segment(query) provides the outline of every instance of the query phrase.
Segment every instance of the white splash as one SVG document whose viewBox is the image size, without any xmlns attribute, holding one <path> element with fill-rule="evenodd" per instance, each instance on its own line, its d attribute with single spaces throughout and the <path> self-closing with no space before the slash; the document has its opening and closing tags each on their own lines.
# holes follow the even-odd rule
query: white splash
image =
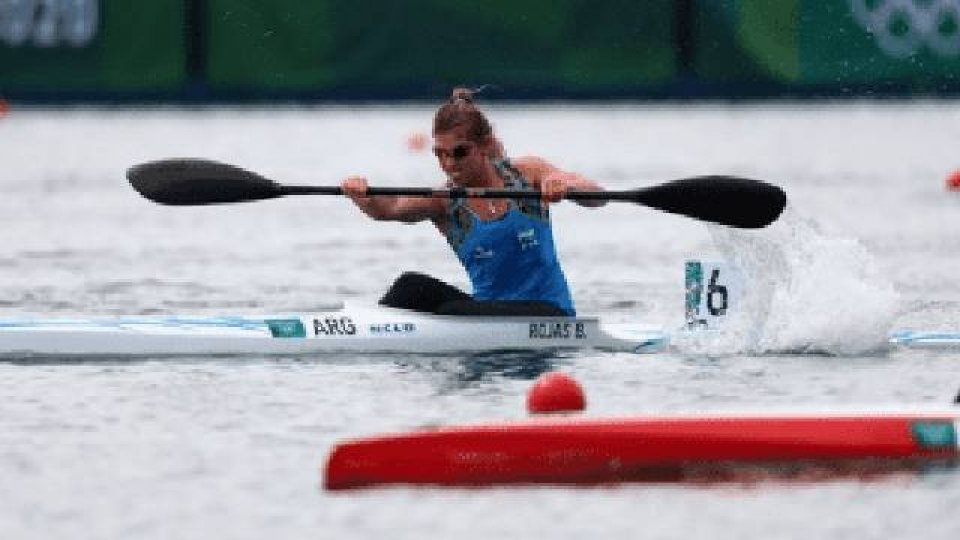
<svg viewBox="0 0 960 540">
<path fill-rule="evenodd" d="M 719 332 L 688 332 L 674 343 L 681 352 L 693 354 L 717 354 L 808 353 L 847 356 L 876 352 L 883 349 L 898 311 L 899 295 L 871 253 L 857 239 L 827 236 L 808 220 L 800 218 L 788 207 L 777 223 L 763 230 L 753 231 L 711 226 L 711 234 L 723 260 L 739 269 L 743 278 L 742 296 Z"/>
</svg>

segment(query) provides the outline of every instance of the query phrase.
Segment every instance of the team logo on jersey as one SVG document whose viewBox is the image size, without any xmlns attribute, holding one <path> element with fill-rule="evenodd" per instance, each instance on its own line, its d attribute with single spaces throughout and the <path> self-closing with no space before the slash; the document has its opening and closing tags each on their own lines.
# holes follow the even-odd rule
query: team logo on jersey
<svg viewBox="0 0 960 540">
<path fill-rule="evenodd" d="M 495 253 L 493 249 L 486 248 L 482 246 L 477 246 L 474 250 L 474 259 L 489 259 L 493 258 Z"/>
<path fill-rule="evenodd" d="M 539 245 L 536 235 L 535 229 L 531 228 L 518 232 L 517 237 L 522 251 Z"/>
</svg>

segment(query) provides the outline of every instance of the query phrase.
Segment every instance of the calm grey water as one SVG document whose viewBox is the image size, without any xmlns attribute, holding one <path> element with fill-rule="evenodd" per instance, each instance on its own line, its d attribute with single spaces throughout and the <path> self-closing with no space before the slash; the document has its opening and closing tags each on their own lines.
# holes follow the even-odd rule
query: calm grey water
<svg viewBox="0 0 960 540">
<path fill-rule="evenodd" d="M 135 538 L 532 537 L 680 537 L 955 538 L 960 530 L 960 470 L 868 481 L 718 486 L 622 486 L 597 488 L 387 489 L 329 495 L 320 489 L 320 471 L 331 445 L 344 438 L 429 424 L 522 417 L 525 394 L 536 374 L 557 367 L 575 375 L 586 388 L 589 414 L 905 404 L 946 408 L 960 386 L 960 353 L 886 350 L 883 337 L 893 328 L 960 329 L 960 195 L 944 192 L 944 176 L 960 166 L 960 105 L 954 103 L 812 105 L 808 106 L 570 107 L 490 108 L 491 117 L 511 155 L 536 153 L 620 189 L 692 175 L 722 173 L 766 179 L 784 186 L 792 202 L 782 221 L 760 232 L 735 232 L 634 206 L 611 205 L 595 211 L 562 204 L 553 212 L 559 249 L 580 311 L 677 327 L 682 324 L 683 264 L 688 258 L 735 258 L 750 271 L 748 306 L 727 339 L 705 342 L 679 341 L 669 353 L 647 356 L 588 352 L 526 362 L 515 357 L 361 357 L 0 363 L 0 538 Z M 373 223 L 341 199 L 309 197 L 222 207 L 174 208 L 151 205 L 126 186 L 123 171 L 132 164 L 162 157 L 197 156 L 232 162 L 289 183 L 334 183 L 347 174 L 362 173 L 379 185 L 434 185 L 440 178 L 432 157 L 406 149 L 408 135 L 429 130 L 431 109 L 372 107 L 264 110 L 14 110 L 0 122 L 0 317 L 176 313 L 216 314 L 306 310 L 338 300 L 375 300 L 401 270 L 418 269 L 466 287 L 465 275 L 431 226 Z"/>
</svg>

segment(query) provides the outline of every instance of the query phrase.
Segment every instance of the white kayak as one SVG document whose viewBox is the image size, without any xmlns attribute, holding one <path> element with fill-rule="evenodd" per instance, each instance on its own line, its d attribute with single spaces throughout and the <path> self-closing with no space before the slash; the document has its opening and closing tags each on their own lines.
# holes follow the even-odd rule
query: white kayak
<svg viewBox="0 0 960 540">
<path fill-rule="evenodd" d="M 663 350 L 668 342 L 668 335 L 654 327 L 630 323 L 605 323 L 594 317 L 482 316 L 443 316 L 385 307 L 346 305 L 311 313 L 258 316 L 171 316 L 67 319 L 0 319 L 0 358 L 67 357 L 265 355 L 313 355 L 344 352 L 369 353 L 417 353 L 484 352 L 505 350 L 588 349 L 650 353 Z"/>
<path fill-rule="evenodd" d="M 82 318 L 0 318 L 0 358 L 9 359 L 31 358 L 200 356 L 317 355 L 351 352 L 355 353 L 434 354 L 461 352 L 468 353 L 562 349 L 591 349 L 638 353 L 664 352 L 670 342 L 670 335 L 657 326 L 634 322 L 605 322 L 596 317 L 488 316 L 444 316 L 385 307 L 349 304 L 321 309 L 316 312 L 258 316 L 161 316 Z M 960 332 L 932 332 L 903 330 L 890 334 L 890 347 L 960 350 Z"/>
</svg>

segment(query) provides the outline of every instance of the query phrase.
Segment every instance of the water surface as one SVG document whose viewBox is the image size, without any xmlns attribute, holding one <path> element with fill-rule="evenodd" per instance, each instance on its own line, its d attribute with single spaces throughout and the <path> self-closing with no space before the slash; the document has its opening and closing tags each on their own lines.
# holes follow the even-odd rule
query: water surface
<svg viewBox="0 0 960 540">
<path fill-rule="evenodd" d="M 784 219 L 765 231 L 737 233 L 628 204 L 589 210 L 564 203 L 553 210 L 557 242 L 579 311 L 679 328 L 683 321 L 683 263 L 688 259 L 739 255 L 758 277 L 752 322 L 764 332 L 704 345 L 679 342 L 669 353 L 645 356 L 588 352 L 541 358 L 441 356 L 183 359 L 84 362 L 0 363 L 0 536 L 6 538 L 172 538 L 440 537 L 487 538 L 495 536 L 577 538 L 599 532 L 609 536 L 740 538 L 761 535 L 830 538 L 957 537 L 960 472 L 951 471 L 873 481 L 715 486 L 643 486 L 447 490 L 399 488 L 332 494 L 320 490 L 320 470 L 331 445 L 344 438 L 431 424 L 521 417 L 530 380 L 546 369 L 564 369 L 584 384 L 590 415 L 668 411 L 904 404 L 945 408 L 960 386 L 958 353 L 883 349 L 883 336 L 893 328 L 960 329 L 960 195 L 943 191 L 944 176 L 959 166 L 960 107 L 951 103 L 845 104 L 841 106 L 491 107 L 490 116 L 511 155 L 536 153 L 620 190 L 698 174 L 730 174 L 765 179 L 785 187 L 791 202 Z M 416 268 L 466 288 L 466 278 L 443 239 L 429 226 L 371 222 L 340 198 L 306 197 L 219 207 L 174 208 L 151 205 L 126 186 L 123 171 L 132 164 L 164 157 L 197 156 L 238 164 L 287 183 L 331 184 L 348 174 L 365 174 L 378 185 L 436 185 L 441 179 L 430 153 L 411 153 L 404 142 L 411 133 L 429 130 L 431 109 L 370 107 L 249 110 L 15 110 L 0 121 L 0 317 L 165 314 L 232 314 L 309 310 L 340 300 L 374 301 L 400 272 Z"/>
</svg>

